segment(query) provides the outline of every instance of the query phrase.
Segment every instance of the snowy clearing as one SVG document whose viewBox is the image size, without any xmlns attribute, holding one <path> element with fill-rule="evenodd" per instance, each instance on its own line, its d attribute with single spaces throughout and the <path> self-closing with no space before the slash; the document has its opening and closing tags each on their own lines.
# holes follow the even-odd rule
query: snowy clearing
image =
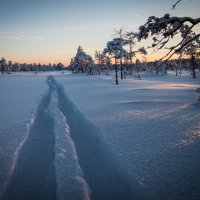
<svg viewBox="0 0 200 200">
<path fill-rule="evenodd" d="M 19 200 L 27 199 L 31 200 L 42 199 L 68 199 L 72 200 L 79 199 L 93 199 L 97 200 L 110 199 L 142 199 L 181 199 L 196 200 L 200 198 L 200 173 L 199 169 L 200 161 L 200 106 L 197 100 L 196 90 L 199 86 L 200 80 L 186 76 L 176 77 L 171 75 L 165 76 L 143 75 L 142 80 L 135 80 L 131 78 L 121 81 L 117 87 L 112 76 L 93 76 L 64 73 L 41 73 L 37 75 L 30 73 L 19 73 L 0 77 L 0 87 L 1 93 L 0 108 L 0 195 L 2 200 L 12 199 Z"/>
</svg>

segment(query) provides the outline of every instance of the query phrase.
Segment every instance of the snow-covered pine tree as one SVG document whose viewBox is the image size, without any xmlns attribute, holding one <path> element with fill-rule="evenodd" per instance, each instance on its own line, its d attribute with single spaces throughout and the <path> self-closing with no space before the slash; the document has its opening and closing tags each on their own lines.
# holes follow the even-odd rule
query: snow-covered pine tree
<svg viewBox="0 0 200 200">
<path fill-rule="evenodd" d="M 74 58 L 72 59 L 74 60 L 71 60 L 72 69 L 78 72 L 81 71 L 82 73 L 86 72 L 86 69 L 89 64 L 93 62 L 93 60 L 91 56 L 85 53 L 82 47 L 80 45 L 77 50 L 77 52 Z"/>
</svg>

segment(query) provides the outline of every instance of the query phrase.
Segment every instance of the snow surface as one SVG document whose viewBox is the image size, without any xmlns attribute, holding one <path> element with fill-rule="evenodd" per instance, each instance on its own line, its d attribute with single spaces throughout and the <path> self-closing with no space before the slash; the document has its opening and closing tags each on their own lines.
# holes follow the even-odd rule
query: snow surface
<svg viewBox="0 0 200 200">
<path fill-rule="evenodd" d="M 53 72 L 55 73 L 19 73 L 0 77 L 0 89 L 1 93 L 0 104 L 0 195 L 3 199 L 35 199 L 96 199 L 159 199 L 182 199 L 195 200 L 200 198 L 200 172 L 199 168 L 200 162 L 200 106 L 197 100 L 197 94 L 195 90 L 199 87 L 199 79 L 193 79 L 189 76 L 177 77 L 170 75 L 165 76 L 143 75 L 142 80 L 135 80 L 131 78 L 121 81 L 117 87 L 113 76 L 94 76 Z"/>
<path fill-rule="evenodd" d="M 14 163 L 17 156 L 18 150 L 23 142 L 27 134 L 27 128 L 31 122 L 36 107 L 40 99 L 44 92 L 48 87 L 46 83 L 46 77 L 38 76 L 31 76 L 33 77 L 25 76 L 12 75 L 6 76 L 0 76 L 0 139 L 0 193 L 2 193 L 3 187 L 8 178 L 9 175 L 13 168 Z"/>
</svg>

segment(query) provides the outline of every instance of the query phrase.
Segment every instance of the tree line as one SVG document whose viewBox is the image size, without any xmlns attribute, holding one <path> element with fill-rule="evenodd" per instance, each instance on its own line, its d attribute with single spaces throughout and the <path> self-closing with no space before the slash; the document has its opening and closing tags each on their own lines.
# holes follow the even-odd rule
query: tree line
<svg viewBox="0 0 200 200">
<path fill-rule="evenodd" d="M 4 58 L 1 58 L 0 61 L 0 66 L 1 74 L 7 73 L 8 74 L 12 72 L 29 71 L 34 71 L 36 73 L 40 71 L 44 71 L 42 72 L 48 71 L 63 70 L 65 66 L 62 63 L 54 64 L 49 63 L 48 65 L 42 64 L 38 63 L 40 64 L 32 63 L 33 64 L 20 63 L 16 63 L 18 62 L 13 63 L 12 61 L 8 61 Z"/>
<path fill-rule="evenodd" d="M 118 82 L 118 70 L 120 70 L 120 76 L 123 80 L 125 72 L 133 73 L 135 71 L 146 69 L 150 71 L 154 71 L 157 73 L 166 73 L 166 69 L 170 66 L 174 68 L 176 75 L 181 74 L 181 70 L 187 66 L 191 66 L 193 79 L 196 77 L 195 69 L 198 69 L 200 53 L 200 33 L 194 32 L 194 27 L 200 24 L 200 18 L 180 17 L 170 16 L 170 14 L 166 14 L 161 17 L 150 16 L 145 24 L 140 26 L 138 32 L 127 32 L 123 27 L 115 31 L 115 37 L 105 45 L 105 48 L 101 51 L 96 51 L 94 60 L 93 58 L 85 53 L 82 47 L 79 46 L 75 57 L 71 59 L 69 67 L 72 71 L 77 72 L 81 71 L 82 73 L 87 72 L 92 73 L 90 74 L 99 73 L 106 69 L 115 69 L 116 73 L 116 85 Z M 155 52 L 163 49 L 167 50 L 166 55 L 152 63 L 153 62 L 147 62 L 146 56 L 151 48 Z M 151 39 L 151 46 L 141 46 L 140 42 L 147 39 Z M 175 9 L 182 0 L 177 0 L 173 6 L 172 4 L 172 9 Z M 173 55 L 177 54 L 177 60 L 171 60 Z M 174 39 L 176 35 L 179 40 L 176 44 Z M 172 40 L 174 46 L 170 45 Z M 133 64 L 133 59 L 135 56 L 135 61 Z M 181 68 L 181 63 L 186 63 L 182 66 Z M 139 59 L 138 55 L 143 57 Z"/>
</svg>

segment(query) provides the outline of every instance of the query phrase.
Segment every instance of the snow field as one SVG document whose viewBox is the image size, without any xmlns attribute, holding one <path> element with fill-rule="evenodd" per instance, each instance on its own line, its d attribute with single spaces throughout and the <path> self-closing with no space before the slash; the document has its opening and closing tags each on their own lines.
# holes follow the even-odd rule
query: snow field
<svg viewBox="0 0 200 200">
<path fill-rule="evenodd" d="M 0 148 L 1 152 L 0 161 L 0 195 L 7 184 L 3 200 L 12 199 L 15 195 L 15 200 L 31 199 L 93 199 L 97 200 L 108 199 L 141 199 L 178 199 L 197 200 L 200 196 L 199 146 L 200 138 L 200 120 L 199 104 L 196 100 L 196 90 L 199 86 L 199 79 L 194 80 L 189 77 L 143 75 L 142 80 L 125 79 L 116 86 L 111 76 L 97 76 L 56 74 L 42 74 L 37 75 L 27 74 L 19 75 L 4 76 L 0 78 L 1 99 L 0 108 Z M 49 77 L 46 84 L 47 75 L 52 75 L 56 78 Z M 29 130 L 27 135 L 27 126 L 30 126 Z"/>
</svg>

